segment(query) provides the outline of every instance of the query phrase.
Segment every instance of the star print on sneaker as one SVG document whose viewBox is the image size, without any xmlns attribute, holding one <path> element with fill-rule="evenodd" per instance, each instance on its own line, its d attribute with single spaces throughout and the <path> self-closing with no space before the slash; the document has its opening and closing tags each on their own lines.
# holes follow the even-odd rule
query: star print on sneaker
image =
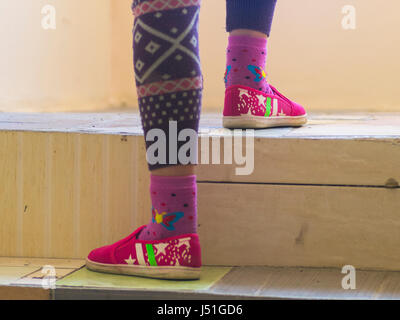
<svg viewBox="0 0 400 320">
<path fill-rule="evenodd" d="M 285 126 L 303 126 L 307 121 L 307 115 L 305 109 L 300 105 L 290 100 L 280 93 L 277 89 L 270 85 L 271 93 L 267 93 L 248 87 L 240 85 L 234 85 L 226 88 L 225 98 L 225 102 L 223 114 L 223 126 L 227 128 L 263 128 Z"/>
<path fill-rule="evenodd" d="M 198 234 L 186 234 L 167 238 L 162 240 L 150 241 L 139 240 L 137 237 L 146 226 L 142 226 L 127 237 L 111 245 L 106 246 L 93 250 L 88 256 L 86 260 L 86 265 L 89 270 L 108 273 L 140 276 L 145 277 L 164 279 L 199 279 L 201 270 L 201 252 Z"/>
</svg>

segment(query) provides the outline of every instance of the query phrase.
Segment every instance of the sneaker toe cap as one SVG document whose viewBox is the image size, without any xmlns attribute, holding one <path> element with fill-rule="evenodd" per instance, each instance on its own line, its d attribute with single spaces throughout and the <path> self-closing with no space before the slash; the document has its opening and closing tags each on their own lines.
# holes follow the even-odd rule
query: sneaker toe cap
<svg viewBox="0 0 400 320">
<path fill-rule="evenodd" d="M 111 256 L 110 252 L 111 250 L 110 246 L 105 246 L 93 250 L 89 253 L 88 258 L 91 261 L 99 263 L 111 263 Z"/>
<path fill-rule="evenodd" d="M 306 115 L 306 111 L 304 107 L 297 103 L 293 102 L 292 103 L 292 116 L 301 116 Z"/>
</svg>

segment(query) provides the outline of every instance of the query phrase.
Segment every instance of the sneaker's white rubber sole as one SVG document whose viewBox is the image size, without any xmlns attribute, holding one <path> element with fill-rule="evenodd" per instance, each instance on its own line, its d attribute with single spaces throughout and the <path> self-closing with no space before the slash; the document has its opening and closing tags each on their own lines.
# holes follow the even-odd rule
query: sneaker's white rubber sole
<svg viewBox="0 0 400 320">
<path fill-rule="evenodd" d="M 116 274 L 139 276 L 143 277 L 152 278 L 162 279 L 177 280 L 195 280 L 200 278 L 201 268 L 195 268 L 179 266 L 151 266 L 111 264 L 105 264 L 94 262 L 86 258 L 86 265 L 89 270 L 100 272 Z"/>
<path fill-rule="evenodd" d="M 239 128 L 244 129 L 255 128 L 253 129 L 264 128 L 276 127 L 287 126 L 301 126 L 307 123 L 307 114 L 300 116 L 288 116 L 268 117 L 254 116 L 250 115 L 234 116 L 223 116 L 223 126 L 226 128 Z"/>
</svg>

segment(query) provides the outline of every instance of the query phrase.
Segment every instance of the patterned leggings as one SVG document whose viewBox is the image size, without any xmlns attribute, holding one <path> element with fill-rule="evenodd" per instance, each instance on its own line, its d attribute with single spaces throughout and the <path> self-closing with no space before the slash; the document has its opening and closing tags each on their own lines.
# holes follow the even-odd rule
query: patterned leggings
<svg viewBox="0 0 400 320">
<path fill-rule="evenodd" d="M 201 0 L 134 0 L 132 8 L 135 17 L 133 33 L 134 65 L 140 112 L 145 138 L 150 129 L 160 129 L 166 134 L 166 151 L 172 143 L 177 145 L 176 151 L 187 141 L 177 141 L 176 134 L 170 131 L 170 122 L 176 123 L 178 133 L 185 129 L 191 129 L 197 133 L 201 108 L 203 82 L 199 54 L 199 35 L 198 31 Z M 269 35 L 276 0 L 227 0 L 227 31 L 239 28 L 243 28 L 261 31 Z M 166 157 L 166 163 L 148 164 L 151 170 L 171 165 L 182 164 L 178 156 L 167 152 Z M 153 141 L 146 141 L 146 147 L 149 148 Z"/>
</svg>

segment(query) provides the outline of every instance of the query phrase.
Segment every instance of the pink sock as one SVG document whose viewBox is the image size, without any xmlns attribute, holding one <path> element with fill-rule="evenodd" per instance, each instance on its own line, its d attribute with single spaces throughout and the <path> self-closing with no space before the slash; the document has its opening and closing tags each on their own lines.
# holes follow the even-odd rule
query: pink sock
<svg viewBox="0 0 400 320">
<path fill-rule="evenodd" d="M 229 36 L 229 42 L 227 50 L 227 67 L 225 75 L 225 81 L 226 87 L 234 85 L 243 85 L 270 94 L 272 91 L 269 86 L 266 79 L 266 73 L 267 39 L 257 37 L 243 36 Z"/>
<path fill-rule="evenodd" d="M 197 233 L 197 188 L 195 175 L 174 177 L 156 176 L 151 174 L 151 179 L 150 192 L 152 204 L 152 220 L 139 235 L 139 240 L 158 240 L 179 235 L 193 233 Z"/>
</svg>

